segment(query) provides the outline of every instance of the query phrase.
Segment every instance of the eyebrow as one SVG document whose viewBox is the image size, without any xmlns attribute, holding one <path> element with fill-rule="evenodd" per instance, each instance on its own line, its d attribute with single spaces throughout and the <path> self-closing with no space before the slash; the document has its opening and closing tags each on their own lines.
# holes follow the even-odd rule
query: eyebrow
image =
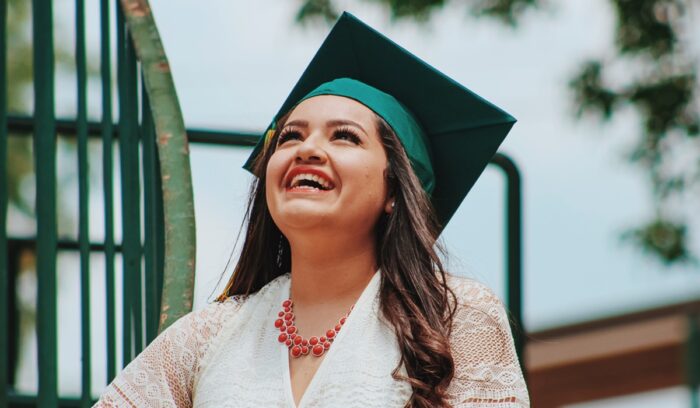
<svg viewBox="0 0 700 408">
<path fill-rule="evenodd" d="M 358 123 L 354 121 L 346 119 L 336 119 L 334 120 L 330 120 L 326 122 L 326 126 L 329 127 L 348 126 L 352 126 L 357 128 L 367 135 L 366 130 Z M 309 128 L 309 122 L 305 120 L 300 120 L 298 119 L 285 123 L 284 127 L 292 126 L 304 128 Z"/>
</svg>

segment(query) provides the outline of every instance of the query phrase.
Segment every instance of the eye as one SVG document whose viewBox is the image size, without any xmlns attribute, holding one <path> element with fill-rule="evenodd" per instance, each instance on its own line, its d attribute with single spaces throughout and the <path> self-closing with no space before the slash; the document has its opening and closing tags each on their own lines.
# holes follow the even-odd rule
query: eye
<svg viewBox="0 0 700 408">
<path fill-rule="evenodd" d="M 277 145 L 281 145 L 291 140 L 301 140 L 301 134 L 298 130 L 291 128 L 283 129 L 278 139 Z"/>
<path fill-rule="evenodd" d="M 361 139 L 357 135 L 353 129 L 349 128 L 339 128 L 334 131 L 333 135 L 333 139 L 342 140 L 346 140 L 358 145 L 361 144 Z"/>
</svg>

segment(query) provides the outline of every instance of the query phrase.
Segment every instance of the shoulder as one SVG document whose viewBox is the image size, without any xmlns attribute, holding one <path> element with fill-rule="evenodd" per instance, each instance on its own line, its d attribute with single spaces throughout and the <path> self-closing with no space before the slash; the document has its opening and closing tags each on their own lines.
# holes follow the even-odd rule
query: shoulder
<svg viewBox="0 0 700 408">
<path fill-rule="evenodd" d="M 453 406 L 465 407 L 490 406 L 494 403 L 500 403 L 498 407 L 518 408 L 529 407 L 529 396 L 515 349 L 511 332 L 507 311 L 499 297 L 487 286 L 473 279 L 448 275 L 447 284 L 456 296 L 456 306 L 450 336 L 450 345 L 455 365 L 455 373 L 448 391 Z"/>
<path fill-rule="evenodd" d="M 182 342 L 196 344 L 203 351 L 208 343 L 219 334 L 226 321 L 232 318 L 245 300 L 235 297 L 231 297 L 222 302 L 214 302 L 183 316 L 162 332 L 156 340 Z"/>
<path fill-rule="evenodd" d="M 447 274 L 446 282 L 448 286 L 454 293 L 458 311 L 468 311 L 485 313 L 495 319 L 499 320 L 507 317 L 503 303 L 493 290 L 484 284 L 471 278 Z"/>
<path fill-rule="evenodd" d="M 216 301 L 185 315 L 175 322 L 172 326 L 179 326 L 182 328 L 191 328 L 204 329 L 213 334 L 219 331 L 226 321 L 233 317 L 244 304 L 258 298 L 262 298 L 271 294 L 276 294 L 276 290 L 289 280 L 289 275 L 285 274 L 275 278 L 258 291 L 249 295 L 237 295 L 231 296 L 222 301 Z"/>
<path fill-rule="evenodd" d="M 491 288 L 482 283 L 470 278 L 451 275 L 447 275 L 447 285 L 455 293 L 455 312 L 453 320 L 451 339 L 454 348 L 467 347 L 475 347 L 481 349 L 489 349 L 498 354 L 502 353 L 512 347 L 512 336 L 510 328 L 510 321 L 504 304 Z"/>
</svg>

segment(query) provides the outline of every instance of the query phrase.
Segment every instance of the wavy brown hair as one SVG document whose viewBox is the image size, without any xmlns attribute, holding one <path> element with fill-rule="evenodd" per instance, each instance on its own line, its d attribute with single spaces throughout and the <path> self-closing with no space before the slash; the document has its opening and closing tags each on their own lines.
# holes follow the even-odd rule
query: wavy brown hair
<svg viewBox="0 0 700 408">
<path fill-rule="evenodd" d="M 455 295 L 446 283 L 446 274 L 439 255 L 444 253 L 437 241 L 439 227 L 428 196 L 424 191 L 397 136 L 384 120 L 377 116 L 377 129 L 387 156 L 388 165 L 386 174 L 388 190 L 395 200 L 393 212 L 381 216 L 375 228 L 377 264 L 381 271 L 380 300 L 382 314 L 394 328 L 401 353 L 401 360 L 393 372 L 394 379 L 408 381 L 413 391 L 406 408 L 449 407 L 446 391 L 454 374 L 454 363 L 450 349 L 449 338 L 456 306 Z M 247 230 L 240 257 L 224 292 L 217 298 L 220 302 L 233 295 L 248 295 L 256 292 L 275 278 L 290 271 L 291 255 L 289 243 L 272 219 L 265 198 L 265 183 L 267 163 L 274 152 L 279 133 L 289 114 L 279 120 L 269 146 L 255 160 L 253 172 L 260 177 L 252 182 L 245 219 Z M 399 373 L 401 366 L 405 367 L 407 376 L 403 377 Z"/>
</svg>

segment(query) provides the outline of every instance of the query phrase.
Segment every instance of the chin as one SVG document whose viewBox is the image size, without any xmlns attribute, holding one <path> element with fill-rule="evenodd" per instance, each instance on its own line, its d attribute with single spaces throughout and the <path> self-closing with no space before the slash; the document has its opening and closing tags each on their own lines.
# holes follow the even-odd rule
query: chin
<svg viewBox="0 0 700 408">
<path fill-rule="evenodd" d="M 295 203 L 286 205 L 283 211 L 273 216 L 273 219 L 283 232 L 285 228 L 298 229 L 308 229 L 323 226 L 328 227 L 328 221 L 333 218 L 329 213 L 309 205 L 300 205 Z"/>
</svg>

